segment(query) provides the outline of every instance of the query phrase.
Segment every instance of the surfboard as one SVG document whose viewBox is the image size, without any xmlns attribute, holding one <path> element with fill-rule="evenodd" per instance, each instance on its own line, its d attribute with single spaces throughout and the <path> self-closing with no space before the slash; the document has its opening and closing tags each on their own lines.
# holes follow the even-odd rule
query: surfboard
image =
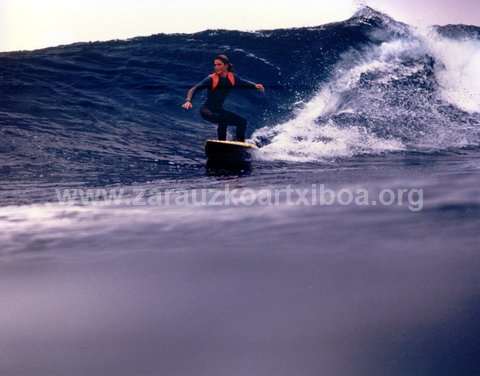
<svg viewBox="0 0 480 376">
<path fill-rule="evenodd" d="M 231 164 L 246 163 L 251 162 L 252 153 L 258 148 L 253 144 L 238 141 L 210 140 L 205 141 L 205 151 L 208 162 L 213 163 Z"/>
</svg>

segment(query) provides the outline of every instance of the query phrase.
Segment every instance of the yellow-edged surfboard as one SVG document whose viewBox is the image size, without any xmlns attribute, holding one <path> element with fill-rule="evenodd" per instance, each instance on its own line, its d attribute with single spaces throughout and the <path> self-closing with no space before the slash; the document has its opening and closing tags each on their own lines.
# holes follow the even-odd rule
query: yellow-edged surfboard
<svg viewBox="0 0 480 376">
<path fill-rule="evenodd" d="M 251 161 L 252 153 L 257 149 L 258 149 L 256 145 L 249 143 L 239 141 L 219 140 L 214 140 L 210 139 L 205 142 L 205 150 L 207 161 L 211 163 L 232 164 L 247 163 Z"/>
</svg>

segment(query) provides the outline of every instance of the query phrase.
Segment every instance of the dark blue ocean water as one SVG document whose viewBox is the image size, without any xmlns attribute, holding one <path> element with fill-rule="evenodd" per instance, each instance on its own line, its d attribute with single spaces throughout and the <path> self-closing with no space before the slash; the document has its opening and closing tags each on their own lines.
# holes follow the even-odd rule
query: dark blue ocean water
<svg viewBox="0 0 480 376">
<path fill-rule="evenodd" d="M 480 27 L 453 24 L 418 30 L 366 7 L 346 21 L 315 27 L 255 31 L 208 30 L 192 34 L 163 34 L 107 42 L 79 43 L 33 51 L 0 53 L 0 374 L 9 375 L 434 375 L 480 375 L 479 353 L 480 273 Z M 239 169 L 210 168 L 205 164 L 204 141 L 216 135 L 215 127 L 197 114 L 206 93 L 198 95 L 190 112 L 180 108 L 187 90 L 212 71 L 212 57 L 225 52 L 243 77 L 264 84 L 267 92 L 233 91 L 225 106 L 248 119 L 247 139 L 259 147 L 250 166 Z M 321 205 L 314 199 L 321 189 L 344 194 L 330 205 Z M 368 202 L 343 202 L 361 191 Z M 298 190 L 287 198 L 286 189 Z"/>
</svg>

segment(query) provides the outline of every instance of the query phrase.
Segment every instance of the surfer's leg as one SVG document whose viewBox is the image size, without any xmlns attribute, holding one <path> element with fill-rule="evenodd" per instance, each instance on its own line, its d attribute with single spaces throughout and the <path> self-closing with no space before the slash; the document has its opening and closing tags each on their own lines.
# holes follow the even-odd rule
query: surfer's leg
<svg viewBox="0 0 480 376">
<path fill-rule="evenodd" d="M 227 138 L 227 124 L 220 122 L 218 125 L 217 132 L 217 136 L 218 140 L 226 140 Z"/>
<path fill-rule="evenodd" d="M 218 125 L 217 132 L 217 136 L 218 140 L 226 140 L 227 136 L 227 123 L 225 122 L 223 114 L 220 112 L 215 112 L 206 107 L 202 107 L 200 110 L 200 115 L 201 113 L 202 118 L 210 122 L 214 123 Z"/>
<path fill-rule="evenodd" d="M 221 114 L 222 118 L 222 121 L 229 125 L 234 125 L 236 128 L 236 140 L 244 142 L 245 140 L 245 135 L 247 124 L 247 120 L 244 118 L 230 111 L 224 110 L 223 110 Z"/>
<path fill-rule="evenodd" d="M 200 114 L 202 118 L 210 122 L 218 124 L 221 119 L 221 115 L 219 112 L 215 112 L 206 107 L 202 107 L 200 110 Z"/>
<path fill-rule="evenodd" d="M 245 140 L 246 125 L 246 121 L 245 120 L 245 124 L 238 124 L 236 127 L 236 140 L 239 141 L 244 142 Z"/>
</svg>

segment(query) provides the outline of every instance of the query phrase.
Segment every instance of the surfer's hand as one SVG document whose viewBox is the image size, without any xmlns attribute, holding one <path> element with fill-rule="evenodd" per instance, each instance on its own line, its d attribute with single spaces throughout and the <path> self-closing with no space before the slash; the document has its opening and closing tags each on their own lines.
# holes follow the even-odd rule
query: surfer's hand
<svg viewBox="0 0 480 376">
<path fill-rule="evenodd" d="M 187 110 L 191 108 L 192 108 L 192 103 L 190 101 L 186 101 L 182 106 L 183 108 Z"/>
<path fill-rule="evenodd" d="M 256 89 L 260 90 L 262 92 L 266 91 L 265 90 L 264 86 L 261 84 L 257 84 L 255 85 Z"/>
</svg>

